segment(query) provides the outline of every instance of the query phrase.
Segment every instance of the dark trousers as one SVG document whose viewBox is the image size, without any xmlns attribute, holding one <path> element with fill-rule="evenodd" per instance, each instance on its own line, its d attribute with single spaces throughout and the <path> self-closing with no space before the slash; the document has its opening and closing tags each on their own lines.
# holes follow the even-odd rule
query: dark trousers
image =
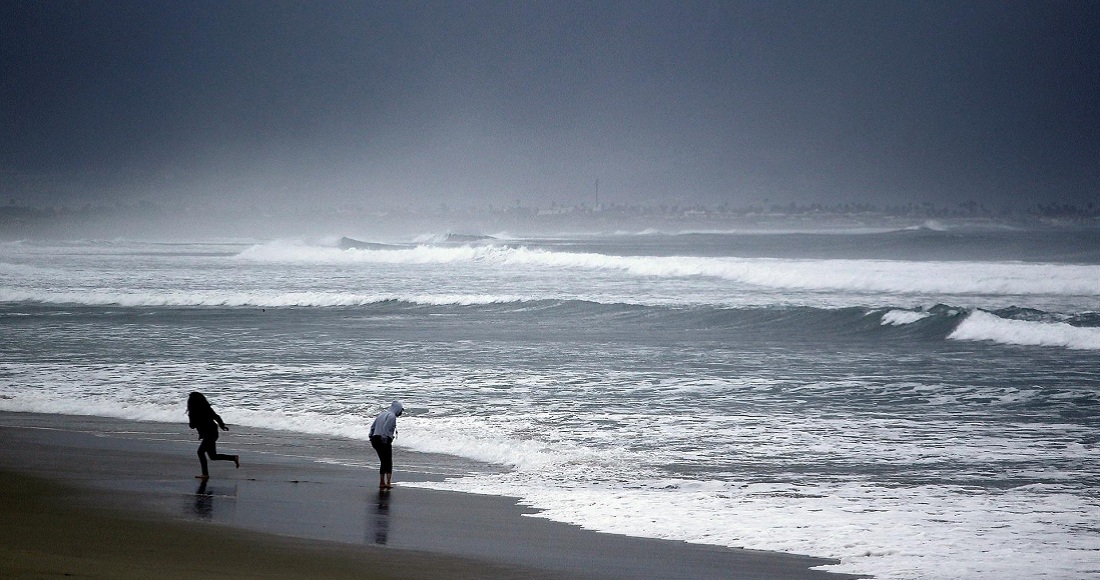
<svg viewBox="0 0 1100 580">
<path fill-rule="evenodd" d="M 211 460 L 219 460 L 230 461 L 234 460 L 234 456 L 225 454 L 218 454 L 216 448 L 216 442 L 218 438 L 218 434 L 216 430 L 201 433 L 202 439 L 197 452 L 200 462 L 203 475 L 208 475 L 208 469 L 207 454 Z"/>
<path fill-rule="evenodd" d="M 372 446 L 375 450 L 380 460 L 380 474 L 389 474 L 393 472 L 392 457 L 392 439 L 380 436 L 371 436 L 370 441 Z"/>
</svg>

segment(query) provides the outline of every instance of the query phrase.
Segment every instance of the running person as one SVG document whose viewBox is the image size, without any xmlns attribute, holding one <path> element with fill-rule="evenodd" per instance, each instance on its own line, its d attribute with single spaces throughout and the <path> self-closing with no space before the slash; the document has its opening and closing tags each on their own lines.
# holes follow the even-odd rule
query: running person
<svg viewBox="0 0 1100 580">
<path fill-rule="evenodd" d="M 197 452 L 201 465 L 202 475 L 196 477 L 205 480 L 209 478 L 207 454 L 211 460 L 233 461 L 239 469 L 239 455 L 218 454 L 216 448 L 216 443 L 219 436 L 218 429 L 228 431 L 228 428 L 222 419 L 212 408 L 205 396 L 198 392 L 191 392 L 187 404 L 187 412 L 189 416 L 189 427 L 197 430 L 201 442 Z"/>
</svg>

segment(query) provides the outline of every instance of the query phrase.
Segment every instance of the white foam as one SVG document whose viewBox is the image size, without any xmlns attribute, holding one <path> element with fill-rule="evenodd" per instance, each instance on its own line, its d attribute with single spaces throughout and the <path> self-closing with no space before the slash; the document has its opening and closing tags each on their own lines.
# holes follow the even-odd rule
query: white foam
<svg viewBox="0 0 1100 580">
<path fill-rule="evenodd" d="M 971 341 L 989 341 L 1002 344 L 1029 346 L 1056 346 L 1084 350 L 1100 350 L 1100 328 L 1092 327 L 1078 327 L 1062 322 L 1041 322 L 1004 319 L 984 311 L 976 310 L 966 317 L 947 338 L 952 340 Z"/>
<path fill-rule="evenodd" d="M 741 307 L 783 304 L 829 308 L 938 302 L 991 309 L 1017 304 L 1052 311 L 1077 311 L 1100 295 L 1100 266 L 1052 264 L 761 259 L 685 256 L 622 256 L 501 246 L 425 246 L 388 249 L 343 249 L 299 241 L 281 241 L 251 246 L 234 256 L 181 254 L 153 259 L 129 245 L 106 258 L 95 246 L 72 255 L 49 248 L 40 251 L 44 259 L 19 258 L 15 263 L 1 263 L 0 302 L 137 306 L 284 307 L 358 306 L 393 301 L 430 305 L 471 305 L 543 300 L 577 300 L 608 304 Z M 912 316 L 894 313 L 883 318 L 893 324 Z"/>
<path fill-rule="evenodd" d="M 884 260 L 821 260 L 677 256 L 626 256 L 495 246 L 469 246 L 447 247 L 425 245 L 412 248 L 377 250 L 338 249 L 286 242 L 252 246 L 237 256 L 241 260 L 271 262 L 417 264 L 439 264 L 475 262 L 513 269 L 517 267 L 586 270 L 616 272 L 642 277 L 711 277 L 768 288 L 817 291 L 826 290 L 851 290 L 867 292 L 897 293 L 1100 296 L 1100 265 L 1035 264 L 992 262 L 923 262 Z"/>
<path fill-rule="evenodd" d="M 424 419 L 409 417 L 402 419 L 402 431 L 399 444 L 417 451 L 454 455 L 488 463 L 527 470 L 538 470 L 562 460 L 547 444 L 531 439 L 517 439 L 505 435 L 496 423 L 489 418 L 467 417 L 455 417 Z"/>
<path fill-rule="evenodd" d="M 823 567 L 831 571 L 860 574 L 874 571 L 877 578 L 900 580 L 932 580 L 1024 578 L 1068 579 L 1077 577 L 1092 566 L 1091 557 L 1100 546 L 1096 537 L 1078 534 L 1067 544 L 1065 531 L 1089 525 L 1089 505 L 1081 497 L 1046 489 L 1019 488 L 999 494 L 978 494 L 956 486 L 924 486 L 901 488 L 848 482 L 802 485 L 783 482 L 744 485 L 734 482 L 666 479 L 626 489 L 584 479 L 569 485 L 546 485 L 522 474 L 508 473 L 409 485 L 466 492 L 523 497 L 522 503 L 542 510 L 534 515 L 604 532 L 837 558 L 842 563 Z M 1044 503 L 1043 524 L 1035 523 L 1034 502 Z"/>
<path fill-rule="evenodd" d="M 892 310 L 883 314 L 881 324 L 899 326 L 910 324 L 928 317 L 931 313 L 915 311 L 907 310 Z"/>
<path fill-rule="evenodd" d="M 179 422 L 182 414 L 186 422 L 185 407 L 181 405 L 172 406 L 147 402 L 132 401 L 94 397 L 66 396 L 56 391 L 43 389 L 39 390 L 24 389 L 0 397 L 0 410 L 16 412 L 25 412 L 85 416 L 98 416 L 145 421 L 166 422 Z"/>
</svg>

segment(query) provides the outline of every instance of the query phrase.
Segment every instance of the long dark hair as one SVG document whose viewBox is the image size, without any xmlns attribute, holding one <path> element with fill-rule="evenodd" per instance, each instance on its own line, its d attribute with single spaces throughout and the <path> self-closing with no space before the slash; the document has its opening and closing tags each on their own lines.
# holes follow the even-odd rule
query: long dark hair
<svg viewBox="0 0 1100 580">
<path fill-rule="evenodd" d="M 213 413 L 212 407 L 204 395 L 199 392 L 190 392 L 187 403 L 187 413 L 189 416 L 189 423 L 192 428 L 204 421 L 210 420 Z"/>
</svg>

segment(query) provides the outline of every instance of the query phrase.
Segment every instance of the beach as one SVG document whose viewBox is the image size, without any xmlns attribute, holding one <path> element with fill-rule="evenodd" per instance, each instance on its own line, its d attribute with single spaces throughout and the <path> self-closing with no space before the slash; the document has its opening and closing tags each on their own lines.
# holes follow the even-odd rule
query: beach
<svg viewBox="0 0 1100 580">
<path fill-rule="evenodd" d="M 822 579 L 851 577 L 810 569 L 832 561 L 810 557 L 604 534 L 531 516 L 535 512 L 508 498 L 421 489 L 400 484 L 446 477 L 450 468 L 444 457 L 398 451 L 394 490 L 379 492 L 368 445 L 336 438 L 282 435 L 253 428 L 233 428 L 219 442 L 220 452 L 242 455 L 239 470 L 230 462 L 212 462 L 210 481 L 197 480 L 196 442 L 185 425 L 80 416 L 1 412 L 0 486 L 8 500 L 3 504 L 0 576 L 29 578 L 62 575 L 121 578 L 144 577 L 186 578 L 215 573 L 223 577 L 506 578 L 735 578 Z"/>
</svg>

